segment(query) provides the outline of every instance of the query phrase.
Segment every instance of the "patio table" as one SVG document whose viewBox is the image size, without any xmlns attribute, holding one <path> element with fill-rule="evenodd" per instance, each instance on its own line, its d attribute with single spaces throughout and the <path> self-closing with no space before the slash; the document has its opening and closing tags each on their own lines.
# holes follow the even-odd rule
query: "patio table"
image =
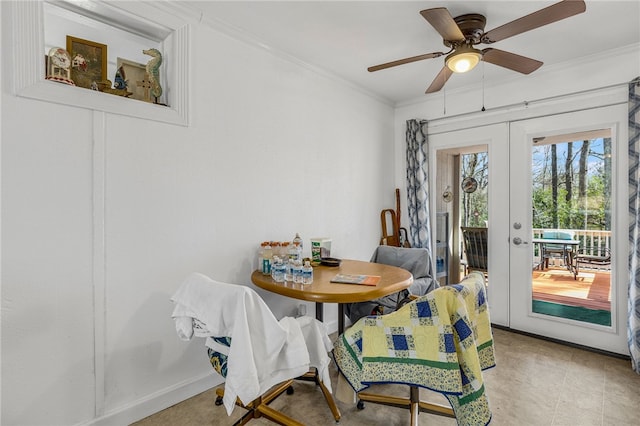
<svg viewBox="0 0 640 426">
<path fill-rule="evenodd" d="M 563 249 L 566 267 L 569 271 L 572 271 L 573 265 L 573 257 L 576 247 L 580 245 L 580 241 L 571 239 L 560 239 L 538 238 L 533 238 L 532 243 L 540 245 L 540 263 L 537 267 L 541 270 L 544 270 L 545 249 L 546 245 L 562 246 Z"/>
</svg>

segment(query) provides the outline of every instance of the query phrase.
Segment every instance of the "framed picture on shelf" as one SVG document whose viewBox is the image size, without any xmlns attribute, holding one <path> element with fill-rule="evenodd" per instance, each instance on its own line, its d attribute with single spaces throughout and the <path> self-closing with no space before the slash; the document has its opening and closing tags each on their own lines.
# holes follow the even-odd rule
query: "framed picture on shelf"
<svg viewBox="0 0 640 426">
<path fill-rule="evenodd" d="M 93 82 L 98 83 L 107 79 L 107 45 L 67 35 L 66 40 L 67 50 L 72 58 L 71 78 L 78 87 L 91 88 Z"/>
<path fill-rule="evenodd" d="M 117 60 L 117 73 L 125 82 L 127 91 L 134 94 L 128 98 L 145 101 L 146 100 L 144 95 L 145 90 L 142 86 L 142 82 L 146 79 L 146 65 L 138 63 L 118 57 Z"/>
</svg>

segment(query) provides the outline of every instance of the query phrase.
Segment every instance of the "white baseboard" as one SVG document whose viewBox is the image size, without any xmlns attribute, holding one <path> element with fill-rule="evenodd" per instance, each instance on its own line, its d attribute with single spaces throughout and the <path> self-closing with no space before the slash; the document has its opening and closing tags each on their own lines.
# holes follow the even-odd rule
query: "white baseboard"
<svg viewBox="0 0 640 426">
<path fill-rule="evenodd" d="M 77 426 L 117 426 L 128 425 L 151 415 L 217 386 L 223 382 L 221 378 L 212 372 L 191 380 L 176 384 L 151 394 L 108 412 L 101 416 L 76 425 Z M 337 331 L 337 320 L 326 321 L 327 327 L 329 334 L 333 333 Z"/>
<path fill-rule="evenodd" d="M 222 383 L 222 379 L 211 372 L 203 376 L 187 382 L 183 382 L 154 393 L 103 415 L 90 421 L 76 426 L 117 426 L 128 425 L 201 393 L 212 388 Z"/>
</svg>

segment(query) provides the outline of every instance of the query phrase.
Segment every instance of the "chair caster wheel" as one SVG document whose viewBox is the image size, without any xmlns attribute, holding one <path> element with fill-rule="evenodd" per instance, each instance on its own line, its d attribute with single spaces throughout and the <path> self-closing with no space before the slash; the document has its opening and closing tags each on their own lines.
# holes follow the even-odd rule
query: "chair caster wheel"
<svg viewBox="0 0 640 426">
<path fill-rule="evenodd" d="M 215 401 L 215 405 L 218 406 L 222 405 L 223 403 L 223 397 L 219 396 L 218 396 Z"/>
<path fill-rule="evenodd" d="M 294 392 L 294 388 L 291 386 L 289 386 L 286 391 L 287 395 L 292 395 Z"/>
<path fill-rule="evenodd" d="M 364 402 L 360 400 L 357 402 L 357 406 L 356 406 L 358 410 L 363 410 L 365 407 Z"/>
</svg>

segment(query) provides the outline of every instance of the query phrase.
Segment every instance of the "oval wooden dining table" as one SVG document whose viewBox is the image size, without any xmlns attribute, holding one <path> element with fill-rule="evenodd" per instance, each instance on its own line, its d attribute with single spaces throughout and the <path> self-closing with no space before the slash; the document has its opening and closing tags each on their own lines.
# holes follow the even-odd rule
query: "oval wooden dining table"
<svg viewBox="0 0 640 426">
<path fill-rule="evenodd" d="M 313 284 L 304 284 L 288 282 L 276 282 L 268 275 L 263 275 L 258 269 L 252 273 L 251 280 L 257 286 L 265 290 L 295 299 L 316 302 L 316 318 L 323 322 L 323 303 L 338 303 L 338 333 L 341 334 L 344 330 L 344 304 L 358 302 L 370 301 L 408 288 L 413 283 L 413 275 L 408 271 L 398 267 L 373 262 L 343 259 L 338 267 L 321 265 L 313 267 Z M 381 277 L 379 282 L 375 285 L 332 283 L 331 280 L 338 274 L 369 275 Z"/>
</svg>

